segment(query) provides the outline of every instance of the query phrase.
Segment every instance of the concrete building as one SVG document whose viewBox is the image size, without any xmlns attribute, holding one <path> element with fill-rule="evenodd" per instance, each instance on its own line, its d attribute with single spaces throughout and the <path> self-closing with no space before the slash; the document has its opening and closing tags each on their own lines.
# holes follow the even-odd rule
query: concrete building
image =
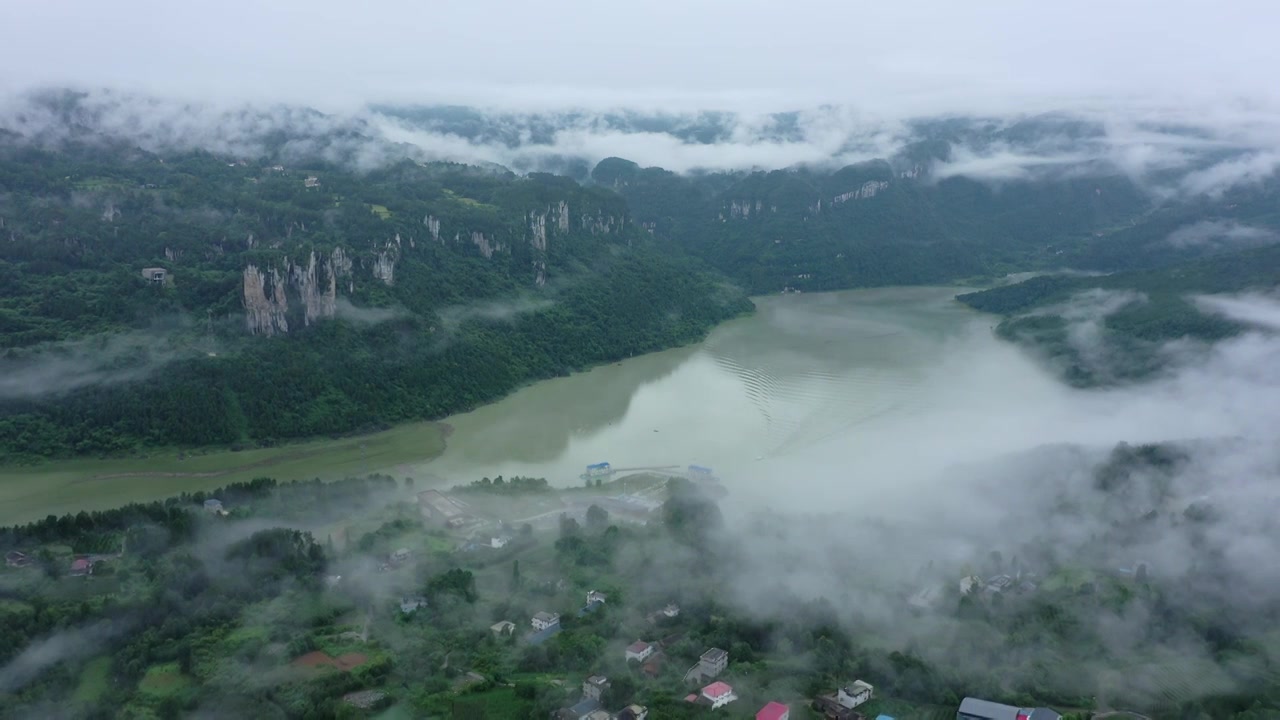
<svg viewBox="0 0 1280 720">
<path fill-rule="evenodd" d="M 699 661 L 698 668 L 700 675 L 706 679 L 712 679 L 719 676 L 726 669 L 728 660 L 728 655 L 727 651 L 717 648 L 711 648 L 702 654 Z"/>
<path fill-rule="evenodd" d="M 148 281 L 154 284 L 162 284 L 166 282 L 168 274 L 166 268 L 150 267 L 141 269 L 141 276 Z"/>
<path fill-rule="evenodd" d="M 559 626 L 560 618 L 558 614 L 543 612 L 537 612 L 530 621 L 535 631 L 543 631 L 555 626 Z"/>
<path fill-rule="evenodd" d="M 583 683 L 583 697 L 592 699 L 598 702 L 611 685 L 605 676 L 594 675 L 587 678 Z"/>
<path fill-rule="evenodd" d="M 838 703 L 843 707 L 850 709 L 858 707 L 871 699 L 873 694 L 873 686 L 861 680 L 857 680 L 852 683 L 838 689 L 836 698 Z"/>
<path fill-rule="evenodd" d="M 468 516 L 461 504 L 437 490 L 426 490 L 416 495 L 420 511 L 425 519 L 440 526 L 455 528 L 465 524 Z"/>
<path fill-rule="evenodd" d="M 717 709 L 737 700 L 737 697 L 731 686 L 723 682 L 715 682 L 703 688 L 700 694 L 701 699 L 710 705 L 711 709 Z"/>
<path fill-rule="evenodd" d="M 641 640 L 637 640 L 626 648 L 625 655 L 625 659 L 628 661 L 636 660 L 634 661 L 642 662 L 649 658 L 654 652 L 656 648 L 651 644 Z"/>
</svg>

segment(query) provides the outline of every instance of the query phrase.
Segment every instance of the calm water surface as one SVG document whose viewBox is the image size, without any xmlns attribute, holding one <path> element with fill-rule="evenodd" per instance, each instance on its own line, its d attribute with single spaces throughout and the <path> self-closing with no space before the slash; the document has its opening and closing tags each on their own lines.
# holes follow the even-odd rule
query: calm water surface
<svg viewBox="0 0 1280 720">
<path fill-rule="evenodd" d="M 616 468 L 702 464 L 728 475 L 747 463 L 780 458 L 866 427 L 930 409 L 926 378 L 937 371 L 951 338 L 979 335 L 993 321 L 952 300 L 962 288 L 913 287 L 757 298 L 758 313 L 723 325 L 698 345 L 626 360 L 577 375 L 537 383 L 491 405 L 449 419 L 455 430 L 444 455 L 411 471 L 438 475 L 453 483 L 502 474 L 542 476 L 559 485 L 575 484 L 587 464 L 608 461 Z"/>
</svg>

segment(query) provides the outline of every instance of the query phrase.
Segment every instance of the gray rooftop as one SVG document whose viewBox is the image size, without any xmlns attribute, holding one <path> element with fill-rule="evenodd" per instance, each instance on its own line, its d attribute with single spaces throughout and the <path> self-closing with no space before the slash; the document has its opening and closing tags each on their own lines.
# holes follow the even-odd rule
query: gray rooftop
<svg viewBox="0 0 1280 720">
<path fill-rule="evenodd" d="M 960 718 L 973 718 L 977 720 L 1017 720 L 1020 708 L 971 697 L 966 697 L 962 702 L 959 708 Z M 1030 711 L 1030 720 L 1061 720 L 1061 715 L 1048 708 L 1038 707 Z"/>
</svg>

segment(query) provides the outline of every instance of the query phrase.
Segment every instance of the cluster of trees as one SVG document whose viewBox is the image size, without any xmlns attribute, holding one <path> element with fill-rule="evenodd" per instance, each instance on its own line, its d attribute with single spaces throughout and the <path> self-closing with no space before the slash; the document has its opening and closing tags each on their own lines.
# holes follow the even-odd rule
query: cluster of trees
<svg viewBox="0 0 1280 720">
<path fill-rule="evenodd" d="M 500 475 L 492 479 L 485 477 L 465 485 L 453 487 L 453 492 L 480 492 L 513 495 L 531 493 L 547 493 L 552 491 L 547 479 L 521 476 L 515 476 L 505 479 Z"/>
</svg>

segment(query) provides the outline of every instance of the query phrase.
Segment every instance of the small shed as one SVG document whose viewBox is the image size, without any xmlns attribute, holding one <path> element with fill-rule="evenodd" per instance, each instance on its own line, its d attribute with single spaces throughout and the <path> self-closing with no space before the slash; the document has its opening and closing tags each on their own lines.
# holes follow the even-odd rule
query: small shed
<svg viewBox="0 0 1280 720">
<path fill-rule="evenodd" d="M 166 282 L 168 275 L 166 268 L 152 267 L 141 269 L 141 276 L 146 280 L 154 284 L 162 284 Z"/>
</svg>

